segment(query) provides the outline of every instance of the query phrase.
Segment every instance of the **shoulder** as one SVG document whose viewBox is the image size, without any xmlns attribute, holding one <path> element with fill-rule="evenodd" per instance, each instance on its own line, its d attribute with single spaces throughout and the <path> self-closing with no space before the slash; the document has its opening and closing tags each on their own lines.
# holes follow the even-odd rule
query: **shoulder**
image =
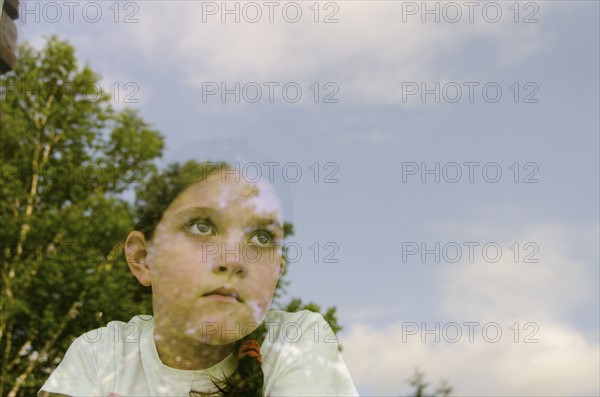
<svg viewBox="0 0 600 397">
<path fill-rule="evenodd" d="M 58 366 L 52 373 L 41 390 L 49 393 L 69 395 L 105 395 L 109 393 L 105 389 L 112 386 L 124 357 L 133 357 L 126 362 L 130 364 L 135 362 L 135 357 L 139 357 L 140 341 L 142 332 L 153 324 L 152 318 L 148 316 L 136 316 L 127 322 L 119 321 L 111 321 L 105 326 L 87 332 L 75 339 L 68 349 Z"/>
<path fill-rule="evenodd" d="M 68 350 L 74 353 L 88 355 L 102 361 L 110 360 L 111 357 L 133 347 L 140 342 L 142 333 L 146 328 L 154 326 L 152 316 L 138 315 L 126 322 L 122 321 L 109 321 L 106 326 L 87 331 L 74 340 Z M 97 366 L 103 366 L 99 361 Z"/>
<path fill-rule="evenodd" d="M 121 321 L 109 321 L 106 326 L 94 329 L 85 333 L 78 337 L 74 343 L 83 344 L 105 345 L 108 344 L 112 345 L 127 342 L 139 342 L 142 331 L 147 328 L 153 326 L 153 317 L 148 315 L 136 315 L 127 322 Z"/>
<path fill-rule="evenodd" d="M 358 395 L 346 366 L 338 350 L 338 342 L 333 331 L 321 314 L 305 310 L 293 313 L 274 310 L 268 313 L 265 321 L 267 328 L 267 336 L 261 347 L 263 354 L 263 368 L 266 380 L 265 387 L 266 395 L 289 396 L 338 396 L 345 395 L 354 396 Z M 312 380 L 307 383 L 306 379 Z"/>
<path fill-rule="evenodd" d="M 324 343 L 333 344 L 337 345 L 338 341 L 333 331 L 330 326 L 321 314 L 306 310 L 292 313 L 278 310 L 274 310 L 269 312 L 265 320 L 269 341 L 273 343 L 291 343 L 296 344 L 303 341 L 312 345 Z"/>
<path fill-rule="evenodd" d="M 300 325 L 308 325 L 312 324 L 316 322 L 321 323 L 326 323 L 325 319 L 318 313 L 306 310 L 302 310 L 297 312 L 289 312 L 278 310 L 270 310 L 267 315 L 265 321 L 269 323 L 280 323 L 278 324 L 292 323 Z"/>
</svg>

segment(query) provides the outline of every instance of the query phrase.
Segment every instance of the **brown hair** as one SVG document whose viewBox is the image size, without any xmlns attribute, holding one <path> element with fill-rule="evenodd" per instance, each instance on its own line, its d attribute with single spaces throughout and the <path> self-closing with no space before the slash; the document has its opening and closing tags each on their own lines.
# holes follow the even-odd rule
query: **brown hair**
<svg viewBox="0 0 600 397">
<path fill-rule="evenodd" d="M 261 357 L 253 355 L 245 355 L 238 359 L 237 367 L 231 375 L 221 380 L 217 379 L 212 379 L 214 385 L 216 390 L 212 392 L 203 392 L 192 390 L 189 394 L 190 397 L 214 397 L 218 396 L 229 397 L 263 397 L 264 375 L 261 364 Z M 257 329 L 243 339 L 236 341 L 234 347 L 234 351 L 237 355 L 244 341 L 256 341 L 259 347 L 264 339 L 266 332 L 266 328 L 263 322 Z"/>
</svg>

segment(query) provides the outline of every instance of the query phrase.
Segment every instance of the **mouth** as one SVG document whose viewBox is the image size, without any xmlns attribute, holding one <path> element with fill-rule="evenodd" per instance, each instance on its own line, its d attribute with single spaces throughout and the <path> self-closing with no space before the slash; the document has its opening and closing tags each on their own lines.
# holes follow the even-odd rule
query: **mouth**
<svg viewBox="0 0 600 397">
<path fill-rule="evenodd" d="M 220 287 L 213 290 L 203 295 L 205 297 L 216 300 L 228 301 L 232 301 L 243 302 L 237 290 L 230 288 Z"/>
</svg>

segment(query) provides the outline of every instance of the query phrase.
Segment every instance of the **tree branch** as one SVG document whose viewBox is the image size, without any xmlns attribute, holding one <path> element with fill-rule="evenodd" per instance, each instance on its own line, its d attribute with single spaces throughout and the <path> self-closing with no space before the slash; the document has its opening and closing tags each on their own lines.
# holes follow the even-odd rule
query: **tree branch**
<svg viewBox="0 0 600 397">
<path fill-rule="evenodd" d="M 28 355 L 28 364 L 24 372 L 21 373 L 17 378 L 13 387 L 6 397 L 16 397 L 18 392 L 37 364 L 40 360 L 41 357 L 45 357 L 53 345 L 64 331 L 69 321 L 77 317 L 79 313 L 79 309 L 82 305 L 82 301 L 87 293 L 87 289 L 84 289 L 73 303 L 65 316 L 64 316 L 54 334 L 47 340 L 42 349 L 38 353 L 36 358 L 32 358 L 33 352 Z"/>
</svg>

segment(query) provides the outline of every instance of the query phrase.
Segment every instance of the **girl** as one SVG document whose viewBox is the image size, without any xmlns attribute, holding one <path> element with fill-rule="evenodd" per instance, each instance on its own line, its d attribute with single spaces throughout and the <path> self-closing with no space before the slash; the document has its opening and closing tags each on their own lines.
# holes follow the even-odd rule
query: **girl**
<svg viewBox="0 0 600 397">
<path fill-rule="evenodd" d="M 168 181 L 152 190 L 139 205 L 137 230 L 130 233 L 125 244 L 126 259 L 130 269 L 143 286 L 152 286 L 153 317 L 136 316 L 127 323 L 113 322 L 102 328 L 84 334 L 73 342 L 62 361 L 41 389 L 39 396 L 253 396 L 319 396 L 358 395 L 339 352 L 337 340 L 321 315 L 306 311 L 295 313 L 268 310 L 285 264 L 282 249 L 284 223 L 280 203 L 272 185 L 262 181 L 251 183 L 225 164 L 188 162 L 184 167 L 173 167 L 155 182 Z"/>
</svg>

